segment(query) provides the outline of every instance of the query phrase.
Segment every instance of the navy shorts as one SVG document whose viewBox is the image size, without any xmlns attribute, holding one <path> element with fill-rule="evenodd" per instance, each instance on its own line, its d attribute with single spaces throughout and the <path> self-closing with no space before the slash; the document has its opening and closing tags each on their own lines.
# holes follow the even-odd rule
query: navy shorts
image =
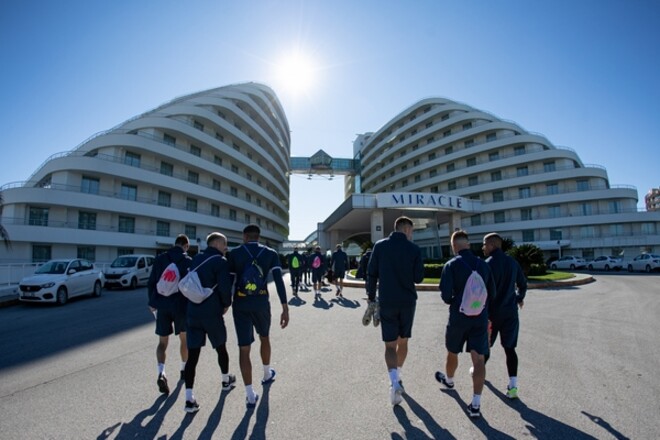
<svg viewBox="0 0 660 440">
<path fill-rule="evenodd" d="M 489 353 L 488 336 L 488 321 L 481 317 L 468 317 L 462 315 L 450 316 L 449 322 L 446 328 L 445 341 L 446 348 L 449 352 L 457 354 L 463 351 L 464 346 L 466 346 L 466 352 L 473 350 L 482 355 L 486 355 Z"/>
<path fill-rule="evenodd" d="M 218 317 L 192 318 L 188 317 L 187 324 L 187 347 L 190 349 L 200 348 L 206 345 L 206 335 L 214 349 L 222 345 L 226 344 L 227 338 L 227 333 L 223 316 L 216 316 Z"/>
<path fill-rule="evenodd" d="M 268 337 L 271 324 L 271 314 L 269 305 L 268 309 L 255 311 L 249 310 L 238 310 L 232 307 L 232 312 L 239 346 L 250 346 L 254 341 L 254 329 L 260 337 Z"/>
<path fill-rule="evenodd" d="M 345 270 L 343 271 L 335 271 L 334 274 L 334 278 L 337 279 L 341 279 L 345 278 Z"/>
<path fill-rule="evenodd" d="M 158 309 L 156 315 L 156 329 L 155 333 L 160 336 L 168 336 L 173 333 L 177 335 L 182 332 L 186 332 L 186 314 L 185 309 L 183 310 L 174 311 L 166 309 Z"/>
<path fill-rule="evenodd" d="M 498 334 L 500 335 L 500 342 L 503 348 L 515 348 L 517 344 L 519 329 L 519 318 L 517 312 L 513 315 L 502 319 L 491 319 L 492 325 L 492 331 L 490 341 L 490 346 L 492 347 L 496 341 Z"/>
<path fill-rule="evenodd" d="M 416 304 L 406 306 L 379 306 L 380 316 L 380 323 L 383 342 L 389 342 L 396 341 L 399 337 L 404 338 L 410 338 L 416 309 Z"/>
<path fill-rule="evenodd" d="M 313 269 L 312 272 L 312 282 L 315 283 L 321 282 L 324 274 L 324 271 L 321 269 Z"/>
</svg>

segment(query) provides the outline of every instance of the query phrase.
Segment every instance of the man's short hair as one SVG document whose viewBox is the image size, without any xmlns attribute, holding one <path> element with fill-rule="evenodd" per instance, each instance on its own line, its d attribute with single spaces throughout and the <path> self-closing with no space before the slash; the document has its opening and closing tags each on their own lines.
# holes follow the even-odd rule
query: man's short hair
<svg viewBox="0 0 660 440">
<path fill-rule="evenodd" d="M 451 242 L 453 243 L 457 241 L 463 240 L 467 242 L 469 242 L 469 238 L 467 232 L 459 229 L 452 234 L 451 238 Z"/>
<path fill-rule="evenodd" d="M 215 242 L 219 240 L 223 241 L 226 245 L 227 239 L 225 235 L 219 232 L 212 232 L 207 236 L 206 241 L 207 245 L 210 246 Z"/>
<path fill-rule="evenodd" d="M 405 216 L 400 216 L 402 217 L 399 217 L 395 220 L 394 227 L 396 231 L 400 231 L 404 226 L 408 226 L 412 227 L 413 226 L 413 222 L 410 218 Z"/>
<path fill-rule="evenodd" d="M 243 234 L 250 240 L 258 240 L 260 236 L 260 228 L 258 225 L 254 224 L 248 224 L 243 230 Z"/>
<path fill-rule="evenodd" d="M 494 246 L 497 248 L 501 248 L 502 246 L 503 240 L 501 236 L 497 233 L 490 233 L 486 235 L 485 235 L 483 239 L 484 244 L 489 244 Z"/>
<path fill-rule="evenodd" d="M 320 251 L 321 250 L 320 246 L 316 246 L 318 247 L 315 247 L 315 251 L 316 250 Z"/>
<path fill-rule="evenodd" d="M 342 245 L 341 244 L 337 244 L 336 247 L 337 249 L 341 249 L 342 247 Z"/>
<path fill-rule="evenodd" d="M 184 246 L 189 245 L 189 238 L 184 234 L 178 234 L 175 240 L 175 246 L 179 246 L 183 247 Z"/>
</svg>

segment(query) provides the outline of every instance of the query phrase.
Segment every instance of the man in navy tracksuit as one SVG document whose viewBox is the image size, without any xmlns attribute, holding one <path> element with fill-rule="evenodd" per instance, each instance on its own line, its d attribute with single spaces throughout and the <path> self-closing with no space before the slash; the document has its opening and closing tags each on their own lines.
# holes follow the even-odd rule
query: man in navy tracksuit
<svg viewBox="0 0 660 440">
<path fill-rule="evenodd" d="M 288 262 L 293 292 L 294 296 L 298 296 L 298 292 L 300 284 L 301 278 L 301 273 L 303 269 L 303 265 L 304 257 L 299 253 L 297 248 L 294 248 L 293 253 L 288 256 Z"/>
<path fill-rule="evenodd" d="M 272 383 L 275 377 L 275 370 L 270 367 L 271 353 L 269 334 L 271 323 L 271 312 L 268 292 L 265 280 L 271 271 L 283 312 L 280 317 L 280 325 L 282 329 L 288 325 L 289 317 L 285 286 L 282 277 L 282 270 L 277 252 L 259 242 L 260 234 L 259 225 L 251 224 L 244 228 L 243 233 L 244 244 L 229 252 L 229 260 L 230 272 L 235 275 L 235 290 L 232 310 L 239 348 L 239 360 L 241 372 L 246 390 L 246 405 L 248 409 L 255 407 L 258 397 L 252 386 L 252 366 L 250 358 L 250 351 L 251 345 L 254 341 L 254 330 L 260 336 L 260 351 L 264 373 L 261 383 L 265 385 Z M 263 287 L 252 291 L 241 286 L 244 273 L 255 259 L 264 279 Z"/>
<path fill-rule="evenodd" d="M 496 233 L 491 233 L 484 236 L 482 249 L 487 257 L 486 261 L 492 271 L 497 291 L 495 299 L 490 303 L 488 312 L 492 328 L 489 344 L 492 348 L 499 332 L 501 344 L 505 352 L 507 369 L 509 376 L 509 383 L 507 387 L 507 397 L 514 399 L 518 397 L 517 371 L 518 367 L 518 357 L 516 351 L 519 329 L 519 323 L 518 308 L 523 308 L 527 287 L 527 281 L 523 272 L 517 261 L 503 252 L 502 247 L 502 238 Z M 485 361 L 489 360 L 487 354 Z"/>
<path fill-rule="evenodd" d="M 191 270 L 195 269 L 203 288 L 213 288 L 212 294 L 199 304 L 189 301 L 187 308 L 188 351 L 189 355 L 185 370 L 185 376 L 186 398 L 185 411 L 191 413 L 197 411 L 199 407 L 193 395 L 193 390 L 196 368 L 202 347 L 206 344 L 206 336 L 217 353 L 217 359 L 222 375 L 222 390 L 227 391 L 232 389 L 236 380 L 235 376 L 229 373 L 229 358 L 226 347 L 227 333 L 223 316 L 232 304 L 231 289 L 232 283 L 228 263 L 223 254 L 227 248 L 227 237 L 218 232 L 213 232 L 207 236 L 207 248 L 201 253 L 195 256 L 191 264 Z"/>
<path fill-rule="evenodd" d="M 158 294 L 156 286 L 167 266 L 174 262 L 181 276 L 186 275 L 191 259 L 186 253 L 189 246 L 189 240 L 186 235 L 182 234 L 176 237 L 174 245 L 166 252 L 158 255 L 155 259 L 147 287 L 149 308 L 156 316 L 156 334 L 160 337 L 156 352 L 158 365 L 158 375 L 157 384 L 161 393 L 169 394 L 169 388 L 165 371 L 166 351 L 170 335 L 174 332 L 180 339 L 180 353 L 181 359 L 180 380 L 183 380 L 185 366 L 188 356 L 186 337 L 186 308 L 187 300 L 178 290 L 169 296 Z"/>
<path fill-rule="evenodd" d="M 408 340 L 411 336 L 417 297 L 415 285 L 423 280 L 424 270 L 420 248 L 411 241 L 413 232 L 413 221 L 407 217 L 400 217 L 395 220 L 394 230 L 389 237 L 378 241 L 374 246 L 368 266 L 367 291 L 370 303 L 375 301 L 377 283 L 382 337 L 385 344 L 385 360 L 391 382 L 390 393 L 390 401 L 393 406 L 401 403 L 404 390 L 400 377 L 400 373 L 408 352 Z"/>
<path fill-rule="evenodd" d="M 332 254 L 330 266 L 332 268 L 335 280 L 336 290 L 336 296 L 343 297 L 342 291 L 343 289 L 343 280 L 345 276 L 346 270 L 348 269 L 349 263 L 347 254 L 342 249 L 341 244 L 336 244 L 336 251 Z"/>
<path fill-rule="evenodd" d="M 321 252 L 320 246 L 316 246 L 314 253 L 311 254 L 308 260 L 308 267 L 311 268 L 312 281 L 315 294 L 315 299 L 321 295 L 322 281 L 323 276 L 326 271 L 325 256 Z"/>
<path fill-rule="evenodd" d="M 439 286 L 443 301 L 449 305 L 449 317 L 445 337 L 445 343 L 447 351 L 446 368 L 446 375 L 439 371 L 435 375 L 437 380 L 449 388 L 454 388 L 453 376 L 458 366 L 458 354 L 463 351 L 463 346 L 467 344 L 466 350 L 470 352 L 473 365 L 473 398 L 468 407 L 468 416 L 473 417 L 480 417 L 480 400 L 485 380 L 485 355 L 489 354 L 488 332 L 488 305 L 494 300 L 496 293 L 495 283 L 488 265 L 477 257 L 471 252 L 468 236 L 465 231 L 460 230 L 453 233 L 451 239 L 451 244 L 455 257 L 444 265 Z M 475 269 L 484 281 L 488 294 L 486 304 L 481 313 L 475 316 L 468 316 L 460 311 L 464 288 L 471 273 Z"/>
</svg>

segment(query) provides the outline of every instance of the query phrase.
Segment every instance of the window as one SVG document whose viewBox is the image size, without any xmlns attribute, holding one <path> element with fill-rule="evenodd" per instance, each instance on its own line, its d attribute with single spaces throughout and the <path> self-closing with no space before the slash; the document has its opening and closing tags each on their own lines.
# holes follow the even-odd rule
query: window
<svg viewBox="0 0 660 440">
<path fill-rule="evenodd" d="M 197 130 L 203 131 L 204 129 L 204 125 L 201 123 L 197 121 L 194 121 L 193 124 L 194 128 L 199 129 Z"/>
<path fill-rule="evenodd" d="M 161 220 L 157 221 L 157 230 L 156 232 L 158 236 L 169 237 L 170 235 L 170 222 L 160 221 Z"/>
<path fill-rule="evenodd" d="M 447 137 L 451 135 L 451 130 L 447 130 L 443 132 L 443 137 Z"/>
<path fill-rule="evenodd" d="M 48 222 L 49 208 L 31 207 L 29 209 L 29 220 L 27 224 L 37 226 L 48 226 Z"/>
<path fill-rule="evenodd" d="M 609 201 L 608 203 L 609 213 L 619 213 L 620 211 L 620 206 L 618 201 Z"/>
<path fill-rule="evenodd" d="M 118 248 L 117 251 L 117 256 L 120 256 L 134 254 L 134 249 L 132 248 Z"/>
<path fill-rule="evenodd" d="M 223 160 L 220 156 L 216 155 L 214 155 L 214 164 L 217 165 L 222 166 L 223 164 Z"/>
<path fill-rule="evenodd" d="M 400 151 L 400 157 L 404 157 L 407 153 L 406 149 L 402 149 L 404 150 Z"/>
<path fill-rule="evenodd" d="M 412 146 L 412 151 L 416 151 L 418 148 L 418 144 L 416 144 Z M 429 143 L 433 141 L 433 137 L 429 138 L 429 139 L 427 143 Z"/>
<path fill-rule="evenodd" d="M 246 224 L 250 224 L 251 222 L 251 218 L 250 214 L 247 214 L 247 212 L 244 216 L 244 221 Z"/>
<path fill-rule="evenodd" d="M 439 187 L 436 185 L 435 185 L 430 188 L 431 192 L 436 193 L 440 192 L 439 191 Z"/>
<path fill-rule="evenodd" d="M 446 170 L 447 172 L 451 172 L 455 170 L 455 164 L 453 163 L 451 163 L 446 166 Z"/>
<path fill-rule="evenodd" d="M 503 211 L 496 211 L 494 214 L 494 223 L 504 223 L 505 221 L 505 212 Z"/>
<path fill-rule="evenodd" d="M 50 245 L 32 245 L 32 262 L 37 263 L 41 262 L 45 262 L 51 260 L 52 248 Z"/>
<path fill-rule="evenodd" d="M 521 220 L 521 221 L 525 221 L 532 220 L 532 212 L 531 208 L 524 208 L 520 210 Z"/>
<path fill-rule="evenodd" d="M 231 188 L 230 186 L 230 195 L 234 197 L 238 197 L 238 192 L 237 188 L 232 186 Z"/>
<path fill-rule="evenodd" d="M 173 176 L 173 165 L 169 163 L 165 162 L 161 162 L 160 167 L 160 173 L 164 175 L 171 176 Z"/>
<path fill-rule="evenodd" d="M 558 241 L 562 240 L 562 231 L 559 229 L 550 229 L 550 240 L 553 241 Z"/>
<path fill-rule="evenodd" d="M 489 153 L 489 161 L 495 161 L 499 159 L 499 152 L 493 152 Z"/>
<path fill-rule="evenodd" d="M 224 136 L 221 134 L 217 132 L 215 134 L 215 138 L 221 142 L 224 142 Z"/>
<path fill-rule="evenodd" d="M 213 179 L 212 189 L 217 191 L 221 191 L 221 183 L 219 180 L 215 179 Z"/>
<path fill-rule="evenodd" d="M 407 168 L 407 164 L 404 164 L 403 166 L 402 164 L 401 171 L 405 171 Z"/>
<path fill-rule="evenodd" d="M 420 164 L 420 160 L 419 159 L 416 159 L 415 161 L 414 159 L 413 166 L 418 166 Z"/>
<path fill-rule="evenodd" d="M 229 212 L 229 216 L 230 220 L 235 221 L 236 221 L 237 217 L 237 213 L 236 210 L 232 209 L 230 209 Z"/>
<path fill-rule="evenodd" d="M 645 235 L 654 235 L 656 234 L 656 230 L 655 223 L 647 222 L 643 222 L 645 223 L 641 223 L 640 228 L 641 226 L 641 233 Z"/>
<path fill-rule="evenodd" d="M 95 255 L 95 247 L 93 246 L 78 246 L 77 249 L 77 258 L 84 259 L 92 262 L 96 260 Z"/>
<path fill-rule="evenodd" d="M 232 145 L 234 150 L 236 150 L 236 151 L 240 152 L 240 146 L 238 144 L 234 143 Z"/>
<path fill-rule="evenodd" d="M 558 194 L 559 192 L 558 187 L 558 183 L 549 183 L 547 184 L 546 185 L 546 193 L 547 195 L 551 195 Z"/>
<path fill-rule="evenodd" d="M 582 180 L 577 180 L 577 191 L 587 191 L 589 188 L 588 180 L 584 179 L 580 179 Z"/>
<path fill-rule="evenodd" d="M 436 177 L 437 175 L 437 169 L 431 169 L 429 173 L 429 177 Z"/>
<path fill-rule="evenodd" d="M 231 166 L 231 171 L 237 174 L 239 173 L 239 170 L 237 166 L 233 164 Z"/>
<path fill-rule="evenodd" d="M 251 173 L 246 173 L 246 176 L 247 180 L 252 181 L 253 179 L 253 177 Z"/>
<path fill-rule="evenodd" d="M 470 176 L 468 179 L 468 186 L 474 186 L 478 184 L 478 177 L 476 176 Z"/>
<path fill-rule="evenodd" d="M 518 146 L 514 147 L 514 155 L 516 156 L 525 154 L 525 146 Z"/>
<path fill-rule="evenodd" d="M 531 197 L 531 191 L 530 187 L 520 187 L 519 190 L 519 198 L 524 199 L 522 198 L 527 198 Z"/>
<path fill-rule="evenodd" d="M 456 181 L 452 181 L 454 180 L 448 182 L 448 190 L 455 190 L 457 186 Z"/>
<path fill-rule="evenodd" d="M 408 181 L 407 179 L 403 179 L 401 186 L 402 188 L 406 188 L 404 187 L 408 186 Z"/>
<path fill-rule="evenodd" d="M 523 230 L 522 233 L 522 241 L 525 242 L 531 242 L 535 241 L 534 230 Z"/>
<path fill-rule="evenodd" d="M 544 172 L 551 172 L 556 171 L 556 169 L 555 162 L 553 161 L 551 162 L 544 162 L 543 165 L 544 168 Z"/>
<path fill-rule="evenodd" d="M 197 208 L 198 202 L 196 199 L 188 197 L 186 200 L 186 210 L 192 212 L 197 212 Z"/>
<path fill-rule="evenodd" d="M 486 141 L 488 142 L 496 140 L 497 136 L 496 133 L 488 133 L 486 137 Z"/>
<path fill-rule="evenodd" d="M 436 158 L 436 154 L 437 153 L 433 152 L 428 155 L 428 160 L 430 161 L 435 159 Z"/>
<path fill-rule="evenodd" d="M 477 214 L 470 217 L 471 225 L 472 226 L 480 226 L 481 224 L 481 214 Z"/>
<path fill-rule="evenodd" d="M 464 142 L 464 148 L 469 148 L 473 146 L 474 144 L 474 139 L 469 139 Z"/>
<path fill-rule="evenodd" d="M 140 167 L 141 159 L 141 155 L 130 152 L 126 152 L 125 155 L 124 160 L 124 164 L 135 167 L 139 168 Z"/>
<path fill-rule="evenodd" d="M 581 238 L 595 238 L 595 227 L 593 226 L 582 226 L 580 229 L 580 234 Z"/>
<path fill-rule="evenodd" d="M 195 183 L 193 184 L 198 184 L 199 180 L 199 174 L 196 172 L 190 170 L 189 169 L 187 178 L 188 182 Z"/>
<path fill-rule="evenodd" d="M 212 204 L 211 207 L 211 215 L 216 217 L 220 217 L 220 209 L 219 205 L 215 204 Z"/>
<path fill-rule="evenodd" d="M 449 114 L 443 114 L 441 118 L 442 121 L 444 121 L 448 119 L 449 119 Z"/>
<path fill-rule="evenodd" d="M 474 157 L 470 158 L 468 158 L 466 162 L 466 166 L 468 167 L 475 166 L 476 164 L 476 158 Z"/>
<path fill-rule="evenodd" d="M 503 191 L 495 191 L 492 193 L 493 201 L 494 202 L 500 202 L 504 201 L 503 195 Z"/>
<path fill-rule="evenodd" d="M 184 232 L 189 238 L 193 240 L 197 238 L 197 229 L 195 225 L 191 225 L 187 224 L 184 227 Z"/>
<path fill-rule="evenodd" d="M 467 130 L 472 128 L 472 122 L 467 122 L 469 123 L 465 123 L 462 125 L 462 129 L 464 130 Z"/>
<path fill-rule="evenodd" d="M 164 134 L 163 138 L 163 142 L 169 145 L 174 146 L 176 143 L 176 138 L 168 134 Z"/>
<path fill-rule="evenodd" d="M 527 176 L 528 174 L 528 167 L 526 166 L 520 166 L 522 167 L 517 167 L 517 175 L 518 177 Z"/>
<path fill-rule="evenodd" d="M 432 121 L 427 123 L 426 122 L 425 128 L 427 128 L 427 129 L 431 127 L 432 127 L 433 123 Z"/>
<path fill-rule="evenodd" d="M 592 215 L 592 207 L 591 203 L 582 203 L 581 205 L 582 215 Z"/>
<path fill-rule="evenodd" d="M 258 198 L 256 201 L 257 206 L 260 207 L 262 206 L 262 200 Z"/>
<path fill-rule="evenodd" d="M 86 176 L 83 176 L 81 183 L 81 192 L 91 194 L 99 194 L 100 183 L 99 179 Z"/>
<path fill-rule="evenodd" d="M 451 146 L 449 146 L 445 148 L 445 155 L 448 155 L 453 153 L 453 147 Z"/>
<path fill-rule="evenodd" d="M 417 183 L 421 181 L 421 175 L 415 175 L 414 178 L 414 182 Z"/>
<path fill-rule="evenodd" d="M 120 191 L 120 198 L 127 200 L 136 201 L 137 199 L 137 186 L 128 184 L 122 183 Z"/>
<path fill-rule="evenodd" d="M 434 137 L 429 137 L 426 142 L 427 144 L 427 145 L 432 143 L 435 140 Z M 414 151 L 417 149 L 413 148 L 413 152 Z"/>
<path fill-rule="evenodd" d="M 119 232 L 128 233 L 135 233 L 135 218 L 133 217 L 119 216 L 118 223 L 118 230 Z"/>
<path fill-rule="evenodd" d="M 501 170 L 500 172 L 499 170 L 497 171 L 491 172 L 491 181 L 500 181 L 502 178 Z"/>
<path fill-rule="evenodd" d="M 193 145 L 191 145 L 190 148 L 190 153 L 198 157 L 201 157 L 201 148 L 197 146 Z"/>
<path fill-rule="evenodd" d="M 561 214 L 559 205 L 552 205 L 548 206 L 548 216 L 551 218 L 556 218 L 560 217 Z"/>
<path fill-rule="evenodd" d="M 92 230 L 96 230 L 96 213 L 91 212 L 79 211 L 78 228 L 81 229 Z M 77 257 L 80 258 L 86 258 L 84 257 Z"/>
<path fill-rule="evenodd" d="M 167 192 L 162 191 L 158 191 L 158 199 L 157 203 L 159 206 L 163 206 L 170 207 L 171 205 L 171 194 Z"/>
</svg>

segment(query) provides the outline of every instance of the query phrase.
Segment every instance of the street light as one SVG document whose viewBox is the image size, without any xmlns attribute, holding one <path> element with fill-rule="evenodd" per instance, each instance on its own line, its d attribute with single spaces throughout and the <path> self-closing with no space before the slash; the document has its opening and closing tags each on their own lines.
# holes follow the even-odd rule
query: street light
<svg viewBox="0 0 660 440">
<path fill-rule="evenodd" d="M 557 242 L 559 253 L 559 259 L 561 259 L 561 240 L 557 240 Z"/>
</svg>

